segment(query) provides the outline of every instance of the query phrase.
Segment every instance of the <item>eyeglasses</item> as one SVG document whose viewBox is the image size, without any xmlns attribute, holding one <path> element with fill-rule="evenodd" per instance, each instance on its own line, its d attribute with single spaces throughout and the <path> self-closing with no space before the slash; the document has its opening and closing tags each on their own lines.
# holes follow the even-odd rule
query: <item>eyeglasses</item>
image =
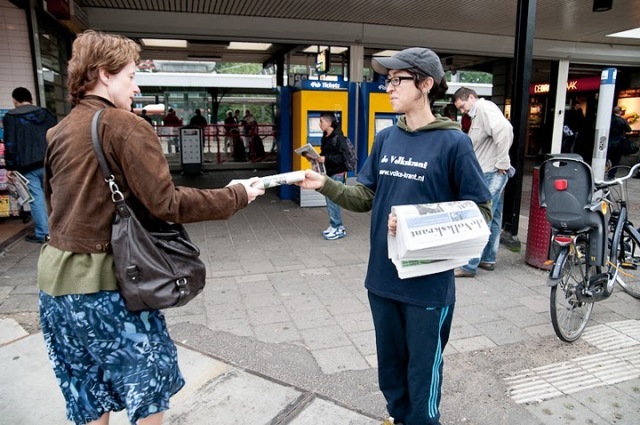
<svg viewBox="0 0 640 425">
<path fill-rule="evenodd" d="M 465 113 L 466 103 L 468 102 L 461 100 L 454 104 L 455 106 L 460 112 Z"/>
<path fill-rule="evenodd" d="M 387 87 L 390 85 L 395 87 L 400 85 L 403 80 L 415 80 L 415 77 L 409 76 L 398 76 L 400 77 L 396 77 L 385 79 L 385 87 Z"/>
</svg>

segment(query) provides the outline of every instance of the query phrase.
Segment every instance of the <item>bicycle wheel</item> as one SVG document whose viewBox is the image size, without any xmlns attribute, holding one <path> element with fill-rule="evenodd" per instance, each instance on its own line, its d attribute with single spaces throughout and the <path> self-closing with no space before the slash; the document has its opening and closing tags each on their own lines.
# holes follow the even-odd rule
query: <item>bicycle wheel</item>
<svg viewBox="0 0 640 425">
<path fill-rule="evenodd" d="M 618 283 L 624 291 L 635 298 L 640 298 L 640 247 L 639 242 L 634 239 L 629 233 L 625 231 L 623 240 L 624 256 L 620 258 L 619 272 L 617 281 Z"/>
<path fill-rule="evenodd" d="M 559 283 L 551 288 L 550 297 L 550 309 L 552 324 L 555 332 L 559 339 L 566 342 L 572 342 L 578 339 L 584 330 L 590 318 L 594 304 L 578 300 L 576 293 L 578 286 L 584 283 L 587 270 L 587 266 L 585 254 L 587 242 L 583 239 L 576 241 L 575 245 L 570 246 L 570 250 L 562 265 Z M 590 275 L 598 272 L 596 267 L 590 266 Z"/>
</svg>

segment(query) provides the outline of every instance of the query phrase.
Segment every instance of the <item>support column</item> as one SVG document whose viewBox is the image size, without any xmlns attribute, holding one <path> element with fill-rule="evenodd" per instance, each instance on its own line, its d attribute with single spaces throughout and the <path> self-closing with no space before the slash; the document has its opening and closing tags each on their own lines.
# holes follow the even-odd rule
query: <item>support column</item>
<svg viewBox="0 0 640 425">
<path fill-rule="evenodd" d="M 565 114 L 566 96 L 566 89 L 568 77 L 569 65 L 569 60 L 560 60 L 558 66 L 556 95 L 555 102 L 555 111 L 553 123 L 551 150 L 551 154 L 556 154 L 561 152 L 561 148 L 563 135 L 563 130 Z"/>
<path fill-rule="evenodd" d="M 350 45 L 349 52 L 350 57 L 349 62 L 349 81 L 358 83 L 363 81 L 364 57 L 364 49 L 363 45 L 358 43 Z"/>
<path fill-rule="evenodd" d="M 602 71 L 600 89 L 598 99 L 598 104 L 595 133 L 595 139 L 592 163 L 593 178 L 602 180 L 604 176 L 609 135 L 613 105 L 617 69 L 613 68 L 607 68 Z"/>
<path fill-rule="evenodd" d="M 509 60 L 502 60 L 494 63 L 491 70 L 493 77 L 492 84 L 493 84 L 491 96 L 491 101 L 499 107 L 503 113 L 505 112 L 506 100 L 508 96 L 508 82 L 511 77 L 509 74 Z"/>
<path fill-rule="evenodd" d="M 275 62 L 276 70 L 276 87 L 280 87 L 284 85 L 285 65 L 284 55 L 278 55 L 276 58 Z"/>
<path fill-rule="evenodd" d="M 519 218 L 525 160 L 525 146 L 528 121 L 529 93 L 529 87 L 531 80 L 533 38 L 535 26 L 536 6 L 536 0 L 518 0 L 514 60 L 514 82 L 511 106 L 511 114 L 514 133 L 514 143 L 510 151 L 511 161 L 517 171 L 516 175 L 510 179 L 506 189 L 503 216 L 503 230 L 501 241 L 510 249 L 514 251 L 520 251 L 521 245 L 518 235 Z"/>
<path fill-rule="evenodd" d="M 37 17 L 36 8 L 38 5 L 36 0 L 29 0 L 28 5 L 24 5 L 25 8 L 29 30 L 29 39 L 33 64 L 34 80 L 35 91 L 33 94 L 34 100 L 34 104 L 39 106 L 46 107 L 45 102 L 45 91 L 44 78 L 42 70 L 42 61 L 40 44 L 39 39 L 39 23 Z"/>
</svg>

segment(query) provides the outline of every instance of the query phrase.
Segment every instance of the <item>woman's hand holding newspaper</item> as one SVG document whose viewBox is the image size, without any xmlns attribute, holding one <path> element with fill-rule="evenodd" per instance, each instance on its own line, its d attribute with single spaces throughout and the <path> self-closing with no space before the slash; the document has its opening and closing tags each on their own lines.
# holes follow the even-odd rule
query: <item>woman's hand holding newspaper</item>
<svg viewBox="0 0 640 425">
<path fill-rule="evenodd" d="M 247 193 L 248 203 L 250 203 L 257 198 L 257 196 L 264 195 L 265 191 L 264 187 L 256 185 L 255 184 L 260 182 L 260 180 L 257 176 L 249 179 L 238 182 L 243 185 Z"/>
</svg>

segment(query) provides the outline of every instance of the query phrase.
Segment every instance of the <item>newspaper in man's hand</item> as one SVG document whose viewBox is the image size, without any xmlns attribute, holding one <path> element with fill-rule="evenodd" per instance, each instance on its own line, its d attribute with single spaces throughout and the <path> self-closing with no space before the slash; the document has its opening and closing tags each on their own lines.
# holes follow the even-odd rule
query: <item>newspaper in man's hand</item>
<svg viewBox="0 0 640 425">
<path fill-rule="evenodd" d="M 326 169 L 324 164 L 319 161 L 320 156 L 313 146 L 308 143 L 307 144 L 296 149 L 295 150 L 296 153 L 304 157 L 310 161 L 313 170 L 321 174 L 326 174 Z"/>
<path fill-rule="evenodd" d="M 287 184 L 292 184 L 303 181 L 305 179 L 305 175 L 304 171 L 294 171 L 292 172 L 284 173 L 267 176 L 258 178 L 260 179 L 251 186 L 262 189 L 265 189 L 282 185 Z M 247 181 L 249 179 L 234 179 L 226 186 L 229 186 Z"/>
<path fill-rule="evenodd" d="M 10 179 L 14 186 L 17 197 L 17 203 L 22 206 L 33 201 L 33 197 L 28 187 L 28 179 L 21 174 L 17 171 L 12 171 Z"/>
<path fill-rule="evenodd" d="M 388 235 L 388 256 L 396 266 L 400 279 L 441 272 L 467 264 L 469 259 L 479 257 L 487 242 L 490 232 L 486 222 L 476 204 L 470 200 L 440 203 L 392 206 L 392 212 L 396 215 L 397 221 L 396 236 Z"/>
</svg>

